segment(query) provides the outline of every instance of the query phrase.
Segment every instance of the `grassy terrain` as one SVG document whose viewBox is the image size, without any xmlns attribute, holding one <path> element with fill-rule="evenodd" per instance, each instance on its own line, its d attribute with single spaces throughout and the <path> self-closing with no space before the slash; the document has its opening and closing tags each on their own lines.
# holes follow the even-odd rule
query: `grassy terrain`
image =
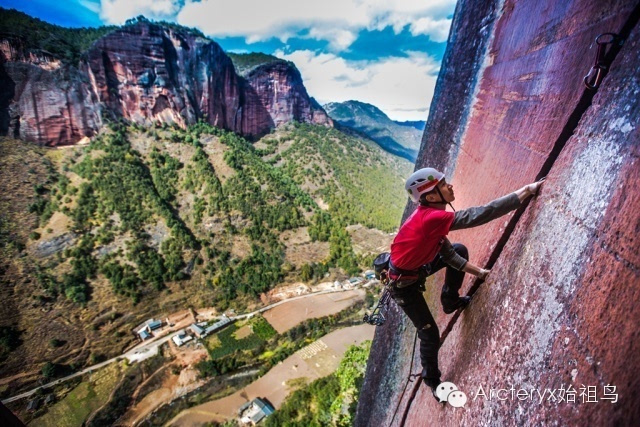
<svg viewBox="0 0 640 427">
<path fill-rule="evenodd" d="M 282 334 L 278 334 L 268 323 L 265 319 L 259 316 L 252 319 L 247 322 L 252 328 L 252 333 L 242 338 L 237 338 L 238 330 L 244 325 L 239 322 L 205 339 L 205 343 L 209 351 L 210 359 L 205 361 L 199 362 L 196 366 L 202 377 L 209 377 L 235 371 L 249 367 L 259 366 L 262 374 L 300 349 L 329 333 L 340 328 L 361 323 L 364 306 L 364 302 L 347 308 L 336 314 L 319 318 L 309 319 Z"/>
<path fill-rule="evenodd" d="M 213 292 L 213 303 L 224 308 L 238 297 L 256 297 L 282 280 L 289 268 L 283 264 L 284 247 L 277 237 L 282 232 L 308 226 L 311 239 L 330 242 L 330 256 L 320 265 L 304 265 L 299 274 L 303 280 L 324 275 L 330 267 L 338 266 L 351 275 L 368 264 L 354 255 L 346 226 L 357 223 L 387 231 L 394 228 L 400 217 L 404 199 L 400 184 L 407 165 L 356 139 L 326 128 L 301 124 L 289 127 L 276 139 L 266 138 L 258 149 L 236 135 L 200 123 L 185 131 L 174 129 L 144 133 L 118 125 L 91 143 L 82 153 L 64 161 L 57 184 L 38 197 L 30 208 L 40 215 L 42 228 L 48 228 L 53 214 L 59 212 L 72 224 L 69 230 L 81 236 L 74 247 L 66 250 L 59 269 L 42 272 L 38 280 L 52 297 L 63 295 L 77 303 L 84 303 L 90 299 L 92 281 L 102 276 L 110 281 L 114 293 L 131 298 L 135 304 L 153 290 L 162 291 L 168 282 L 187 281 L 197 272 Z M 223 147 L 223 158 L 212 158 L 211 145 Z M 245 249 L 239 253 L 236 242 L 245 242 Z M 385 204 L 378 203 L 377 194 L 384 195 Z M 327 210 L 320 208 L 316 200 L 329 205 Z M 39 240 L 42 234 L 36 231 L 32 239 Z M 160 230 L 160 236 L 153 236 L 154 230 Z"/>
<path fill-rule="evenodd" d="M 360 224 L 385 231 L 391 231 L 397 229 L 407 198 L 402 185 L 404 177 L 412 170 L 412 165 L 405 161 L 390 155 L 360 139 L 345 134 L 334 129 L 306 124 L 296 124 L 286 137 L 293 142 L 283 150 L 274 150 L 274 155 L 266 158 L 276 163 L 302 187 L 313 196 L 322 198 L 329 206 L 328 212 L 332 215 L 333 219 L 346 224 Z"/>
<path fill-rule="evenodd" d="M 237 73 L 241 75 L 245 75 L 254 68 L 261 65 L 273 62 L 285 62 L 285 61 L 274 56 L 258 52 L 243 54 L 232 53 L 228 52 L 227 54 L 231 59 L 235 68 Z"/>
<path fill-rule="evenodd" d="M 68 63 L 75 64 L 81 59 L 83 52 L 89 49 L 94 42 L 109 33 L 121 27 L 112 25 L 93 28 L 88 27 L 76 28 L 69 28 L 51 24 L 13 9 L 7 9 L 0 7 L 0 34 L 15 43 L 28 52 L 33 52 L 37 54 L 47 54 Z M 206 38 L 203 33 L 194 28 L 190 28 L 169 22 L 162 21 L 157 24 L 179 31 L 190 33 L 202 38 Z M 139 22 L 151 22 L 143 17 L 128 19 L 125 25 L 130 25 Z"/>
<path fill-rule="evenodd" d="M 73 427 L 82 425 L 89 415 L 107 403 L 109 397 L 120 380 L 123 372 L 127 369 L 122 364 L 114 363 L 92 374 L 75 388 L 60 401 L 51 407 L 46 414 L 41 417 L 37 418 L 33 421 L 33 425 L 59 427 Z"/>
<path fill-rule="evenodd" d="M 236 322 L 236 323 L 227 327 L 220 332 L 210 337 L 206 340 L 209 353 L 211 358 L 215 360 L 236 352 L 241 352 L 245 350 L 250 350 L 259 346 L 266 341 L 253 331 L 246 337 L 238 339 L 235 334 L 238 330 L 245 322 Z"/>
<path fill-rule="evenodd" d="M 116 29 L 116 26 L 104 26 L 97 28 L 67 28 L 47 23 L 37 18 L 31 17 L 14 9 L 8 9 L 0 8 L 0 32 L 7 38 L 20 41 L 20 45 L 27 49 L 32 51 L 46 53 L 63 60 L 74 63 L 80 58 L 80 54 L 99 38 Z"/>
<path fill-rule="evenodd" d="M 77 426 L 81 425 L 94 426 L 112 425 L 118 418 L 124 414 L 131 401 L 132 395 L 136 388 L 147 378 L 160 369 L 167 361 L 163 354 L 165 350 L 164 347 L 159 354 L 140 363 L 130 365 L 125 361 L 111 364 L 90 374 L 85 375 L 74 384 L 70 382 L 59 385 L 53 389 L 38 392 L 42 397 L 48 394 L 56 396 L 55 403 L 48 405 L 43 405 L 33 414 L 24 411 L 24 403 L 15 402 L 11 405 L 18 405 L 12 408 L 21 418 L 24 422 L 40 426 Z"/>
</svg>

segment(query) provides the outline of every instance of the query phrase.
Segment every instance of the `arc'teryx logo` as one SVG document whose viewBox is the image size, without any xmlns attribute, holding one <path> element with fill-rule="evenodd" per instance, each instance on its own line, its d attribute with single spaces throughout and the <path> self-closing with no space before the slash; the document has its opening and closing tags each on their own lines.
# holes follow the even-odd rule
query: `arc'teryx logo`
<svg viewBox="0 0 640 427">
<path fill-rule="evenodd" d="M 465 393 L 459 390 L 455 384 L 450 382 L 444 382 L 439 384 L 436 390 L 436 395 L 441 402 L 448 402 L 451 406 L 456 407 L 463 407 L 467 401 L 467 397 Z"/>
</svg>

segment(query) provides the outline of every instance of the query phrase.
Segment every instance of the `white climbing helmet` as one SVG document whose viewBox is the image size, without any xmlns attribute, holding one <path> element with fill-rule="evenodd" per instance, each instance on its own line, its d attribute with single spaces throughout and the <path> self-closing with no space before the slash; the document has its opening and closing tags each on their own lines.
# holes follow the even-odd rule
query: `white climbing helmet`
<svg viewBox="0 0 640 427">
<path fill-rule="evenodd" d="M 413 173 L 406 181 L 405 188 L 412 200 L 417 203 L 419 200 L 421 195 L 429 192 L 434 189 L 439 182 L 446 176 L 443 173 L 433 168 L 422 168 Z"/>
</svg>

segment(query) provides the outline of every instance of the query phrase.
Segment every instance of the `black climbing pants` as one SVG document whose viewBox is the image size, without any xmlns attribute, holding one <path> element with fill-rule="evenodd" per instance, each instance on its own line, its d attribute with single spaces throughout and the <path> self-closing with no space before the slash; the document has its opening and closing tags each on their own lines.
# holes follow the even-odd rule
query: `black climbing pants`
<svg viewBox="0 0 640 427">
<path fill-rule="evenodd" d="M 417 329 L 417 334 L 420 341 L 420 355 L 423 368 L 423 378 L 428 379 L 439 379 L 441 374 L 438 368 L 438 352 L 440 345 L 440 336 L 438 327 L 427 305 L 422 293 L 425 289 L 425 282 L 427 277 L 446 267 L 445 281 L 441 294 L 441 301 L 443 305 L 450 305 L 458 299 L 458 293 L 464 279 L 465 273 L 447 265 L 438 255 L 435 260 L 421 268 L 420 277 L 412 283 L 398 281 L 391 288 L 391 294 L 393 298 L 406 314 Z M 468 249 L 462 244 L 454 243 L 453 248 L 459 255 L 468 260 Z"/>
</svg>

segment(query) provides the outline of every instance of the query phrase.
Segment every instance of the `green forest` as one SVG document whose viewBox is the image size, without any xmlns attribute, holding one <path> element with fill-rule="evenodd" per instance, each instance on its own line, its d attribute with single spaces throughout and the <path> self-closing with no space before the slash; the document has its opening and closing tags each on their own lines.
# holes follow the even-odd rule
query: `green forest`
<svg viewBox="0 0 640 427">
<path fill-rule="evenodd" d="M 120 26 L 110 25 L 95 27 L 69 28 L 51 24 L 14 9 L 8 9 L 0 7 L 0 33 L 5 38 L 11 39 L 28 52 L 50 55 L 67 63 L 75 64 L 82 58 L 82 54 L 96 41 L 107 34 L 120 28 Z M 185 27 L 171 22 L 160 21 L 156 24 L 176 30 L 190 33 L 202 38 L 206 38 L 202 32 L 194 28 Z M 139 16 L 126 21 L 125 25 L 133 25 L 139 22 L 153 22 L 143 16 Z"/>
<path fill-rule="evenodd" d="M 390 232 L 397 226 L 405 200 L 400 181 L 410 166 L 393 158 L 366 142 L 323 127 L 296 123 L 253 144 L 234 134 L 200 122 L 186 129 L 161 125 L 151 128 L 115 123 L 86 147 L 76 148 L 63 161 L 57 174 L 53 170 L 50 182 L 34 187 L 35 199 L 29 209 L 40 216 L 40 228 L 32 233 L 32 240 L 41 240 L 54 213 L 69 218 L 69 233 L 76 237 L 72 245 L 37 267 L 37 281 L 49 299 L 63 297 L 82 305 L 91 299 L 93 281 L 102 276 L 111 283 L 113 293 L 138 303 L 148 295 L 164 291 L 168 282 L 181 282 L 208 289 L 212 304 L 224 310 L 238 299 L 254 299 L 288 277 L 306 281 L 321 279 L 333 267 L 351 275 L 369 267 L 370 256 L 356 256 L 346 227 L 355 223 Z M 320 262 L 310 262 L 297 269 L 285 262 L 285 245 L 279 237 L 282 232 L 306 227 L 312 241 L 329 242 L 329 255 Z M 233 247 L 238 238 L 247 244 L 241 255 Z M 212 157 L 212 146 L 220 147 L 223 152 Z M 320 198 L 329 205 L 323 209 L 316 203 Z"/>
</svg>

